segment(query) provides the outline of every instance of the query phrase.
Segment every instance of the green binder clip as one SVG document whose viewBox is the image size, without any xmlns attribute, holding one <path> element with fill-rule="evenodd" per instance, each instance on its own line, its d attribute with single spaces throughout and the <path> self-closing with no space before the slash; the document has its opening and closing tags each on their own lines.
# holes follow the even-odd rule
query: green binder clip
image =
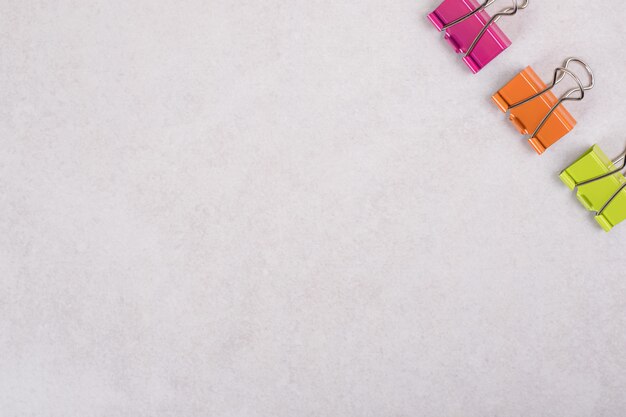
<svg viewBox="0 0 626 417">
<path fill-rule="evenodd" d="M 594 145 L 569 167 L 560 174 L 561 180 L 572 190 L 577 189 L 577 198 L 586 209 L 596 212 L 595 219 L 605 231 L 609 231 L 615 226 L 626 219 L 626 179 L 621 172 L 626 166 L 626 151 L 615 160 L 611 161 L 598 146 Z"/>
</svg>

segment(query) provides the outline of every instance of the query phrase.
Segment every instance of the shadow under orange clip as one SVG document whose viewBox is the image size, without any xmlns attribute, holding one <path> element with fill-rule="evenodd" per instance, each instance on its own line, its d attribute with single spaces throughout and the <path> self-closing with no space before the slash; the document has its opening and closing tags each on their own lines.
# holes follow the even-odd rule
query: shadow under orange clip
<svg viewBox="0 0 626 417">
<path fill-rule="evenodd" d="M 579 101 L 583 99 L 586 91 L 592 89 L 595 82 L 593 72 L 587 64 L 576 58 L 568 58 L 563 66 L 555 69 L 552 83 L 548 86 L 542 81 L 531 67 L 527 67 L 515 77 L 492 97 L 495 102 L 504 113 L 508 112 L 510 120 L 519 132 L 526 135 L 530 135 L 529 142 L 538 154 L 542 154 L 545 150 L 571 131 L 577 122 L 562 104 L 565 101 Z M 558 100 L 552 90 L 567 75 L 571 76 L 579 86 L 568 91 Z M 579 78 L 567 67 L 573 62 L 583 65 L 589 76 L 590 84 L 585 87 Z"/>
</svg>

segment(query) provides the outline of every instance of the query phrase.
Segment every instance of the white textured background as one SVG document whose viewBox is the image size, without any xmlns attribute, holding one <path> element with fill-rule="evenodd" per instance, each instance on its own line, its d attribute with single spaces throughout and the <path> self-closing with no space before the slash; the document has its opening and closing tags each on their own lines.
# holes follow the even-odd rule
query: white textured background
<svg viewBox="0 0 626 417">
<path fill-rule="evenodd" d="M 624 150 L 626 12 L 620 1 L 533 1 L 525 12 L 501 22 L 515 44 L 481 73 L 473 77 L 425 19 L 439 0 L 410 1 L 282 0 L 253 1 L 175 0 L 0 0 L 0 417 L 213 416 L 217 417 L 612 416 L 626 416 L 626 224 L 605 235 L 556 174 L 596 141 L 612 156 Z M 597 86 L 584 102 L 567 106 L 580 123 L 571 134 L 539 158 L 490 101 L 490 95 L 529 63 L 544 79 L 569 55 L 585 57 L 596 71 Z"/>
</svg>

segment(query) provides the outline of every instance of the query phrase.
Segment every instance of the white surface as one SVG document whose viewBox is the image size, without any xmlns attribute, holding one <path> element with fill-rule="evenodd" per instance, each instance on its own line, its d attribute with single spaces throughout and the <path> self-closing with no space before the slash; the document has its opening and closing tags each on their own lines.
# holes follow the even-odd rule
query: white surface
<svg viewBox="0 0 626 417">
<path fill-rule="evenodd" d="M 0 416 L 235 416 L 391 416 L 624 416 L 626 412 L 626 336 L 625 225 L 605 235 L 556 176 L 558 172 L 595 141 L 613 155 L 624 148 L 624 47 L 626 13 L 620 2 L 534 1 L 526 12 L 501 24 L 515 44 L 478 76 L 472 76 L 425 19 L 439 0 L 387 2 L 377 1 L 70 1 L 0 0 L 0 276 Z M 586 58 L 596 71 L 598 84 L 585 101 L 568 106 L 579 122 L 574 132 L 539 158 L 490 101 L 490 95 L 529 63 L 547 80 L 555 66 L 570 54 Z"/>
</svg>

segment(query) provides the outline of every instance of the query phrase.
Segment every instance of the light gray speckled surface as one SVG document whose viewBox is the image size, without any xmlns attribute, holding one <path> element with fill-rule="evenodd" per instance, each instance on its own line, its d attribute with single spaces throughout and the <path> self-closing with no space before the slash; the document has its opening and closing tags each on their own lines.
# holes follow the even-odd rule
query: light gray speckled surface
<svg viewBox="0 0 626 417">
<path fill-rule="evenodd" d="M 204 416 L 219 417 L 612 416 L 626 416 L 626 282 L 624 278 L 626 225 L 606 235 L 557 178 L 557 172 L 597 141 L 612 155 L 624 149 L 626 11 L 618 1 L 532 1 L 528 11 L 501 24 L 515 44 L 478 76 L 471 76 L 424 18 L 439 1 L 348 1 L 0 0 L 0 417 L 85 417 Z M 568 55 L 581 55 L 594 66 L 599 83 L 584 102 L 568 106 L 579 122 L 574 132 L 543 156 L 538 158 L 490 102 L 490 94 L 529 63 L 545 78 Z"/>
</svg>

